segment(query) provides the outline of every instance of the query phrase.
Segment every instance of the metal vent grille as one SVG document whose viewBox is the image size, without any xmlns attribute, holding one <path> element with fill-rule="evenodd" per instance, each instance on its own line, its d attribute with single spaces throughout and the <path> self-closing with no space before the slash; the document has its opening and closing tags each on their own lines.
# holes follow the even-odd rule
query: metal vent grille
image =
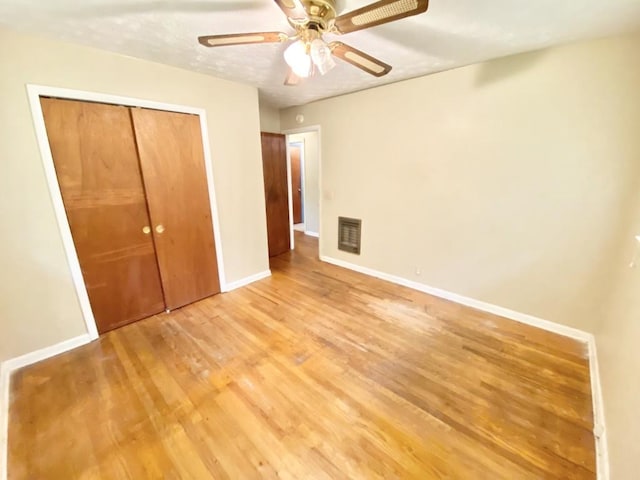
<svg viewBox="0 0 640 480">
<path fill-rule="evenodd" d="M 338 236 L 338 249 L 344 251 L 356 254 L 360 254 L 361 232 L 361 219 L 356 219 L 343 217 L 339 217 Z"/>
</svg>

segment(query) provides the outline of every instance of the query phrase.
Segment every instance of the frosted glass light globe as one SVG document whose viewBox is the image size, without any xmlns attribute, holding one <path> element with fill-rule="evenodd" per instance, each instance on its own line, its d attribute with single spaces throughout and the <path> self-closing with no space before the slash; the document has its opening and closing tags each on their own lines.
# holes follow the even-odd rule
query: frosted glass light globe
<svg viewBox="0 0 640 480">
<path fill-rule="evenodd" d="M 311 58 L 321 74 L 324 75 L 336 66 L 336 64 L 332 56 L 331 50 L 325 42 L 322 39 L 318 38 L 311 43 L 310 50 Z"/>
<path fill-rule="evenodd" d="M 284 52 L 284 59 L 298 77 L 305 78 L 310 76 L 312 63 L 311 58 L 308 54 L 305 43 L 299 40 L 291 44 Z"/>
</svg>

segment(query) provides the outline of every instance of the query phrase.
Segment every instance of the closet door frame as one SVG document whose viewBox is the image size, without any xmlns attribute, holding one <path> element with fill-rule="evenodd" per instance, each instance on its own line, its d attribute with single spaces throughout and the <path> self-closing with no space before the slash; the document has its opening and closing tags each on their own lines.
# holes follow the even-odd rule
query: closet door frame
<svg viewBox="0 0 640 480">
<path fill-rule="evenodd" d="M 206 114 L 204 109 L 193 107 L 99 93 L 31 84 L 27 84 L 26 88 L 36 135 L 50 195 L 73 282 L 90 339 L 95 340 L 99 335 L 85 284 L 58 182 L 39 97 L 53 97 L 62 99 L 84 101 L 143 108 L 198 115 L 200 121 L 212 222 L 221 292 L 228 291 L 223 260 L 219 218 L 215 190 Z"/>
</svg>

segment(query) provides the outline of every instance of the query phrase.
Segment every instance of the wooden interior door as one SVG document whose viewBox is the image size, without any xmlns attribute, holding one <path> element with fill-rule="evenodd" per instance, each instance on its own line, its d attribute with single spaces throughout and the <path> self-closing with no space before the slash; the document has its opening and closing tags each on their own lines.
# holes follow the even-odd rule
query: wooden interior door
<svg viewBox="0 0 640 480">
<path fill-rule="evenodd" d="M 293 215 L 293 223 L 298 224 L 303 222 L 303 209 L 302 186 L 301 152 L 300 146 L 296 145 L 290 145 L 289 149 L 290 155 L 291 172 L 292 186 L 291 191 Z"/>
<path fill-rule="evenodd" d="M 285 135 L 261 132 L 263 167 L 267 223 L 269 256 L 272 257 L 290 250 L 290 230 L 288 196 L 286 141 Z"/>
<path fill-rule="evenodd" d="M 88 295 L 99 332 L 104 332 L 162 311 L 165 307 L 148 215 L 129 109 L 125 107 L 59 99 L 41 98 L 45 123 L 60 189 Z"/>
<path fill-rule="evenodd" d="M 131 110 L 145 188 L 152 222 L 157 256 L 167 308 L 174 309 L 203 298 L 220 292 L 219 276 L 213 232 L 210 203 L 204 160 L 203 146 L 199 116 L 148 109 L 135 108 Z"/>
</svg>

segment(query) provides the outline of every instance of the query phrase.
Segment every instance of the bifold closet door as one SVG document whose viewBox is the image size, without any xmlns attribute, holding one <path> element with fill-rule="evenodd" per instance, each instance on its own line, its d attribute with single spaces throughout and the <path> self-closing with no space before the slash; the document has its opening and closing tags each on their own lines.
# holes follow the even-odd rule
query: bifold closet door
<svg viewBox="0 0 640 480">
<path fill-rule="evenodd" d="M 157 256 L 167 309 L 173 309 L 220 292 L 220 288 L 206 172 L 199 116 L 164 111 L 135 108 L 131 110 L 141 167 L 153 229 Z"/>
<path fill-rule="evenodd" d="M 40 98 L 57 177 L 84 280 L 98 329 L 101 333 L 162 311 L 165 307 L 141 175 L 129 109 L 125 107 L 60 99 Z"/>
</svg>

